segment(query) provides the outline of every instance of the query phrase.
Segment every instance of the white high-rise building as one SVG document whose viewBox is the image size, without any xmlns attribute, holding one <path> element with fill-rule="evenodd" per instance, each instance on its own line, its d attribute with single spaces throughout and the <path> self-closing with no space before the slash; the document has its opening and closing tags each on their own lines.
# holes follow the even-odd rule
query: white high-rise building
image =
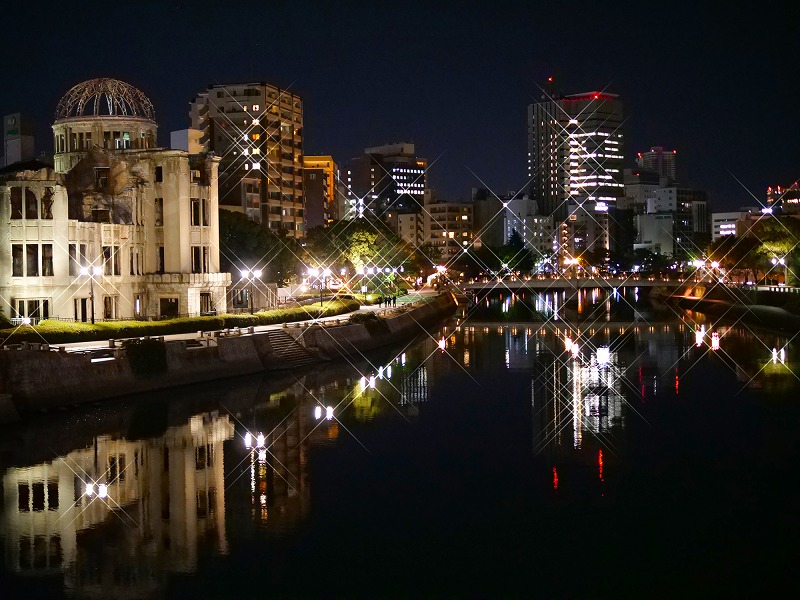
<svg viewBox="0 0 800 600">
<path fill-rule="evenodd" d="M 609 211 L 614 210 L 618 199 L 624 196 L 623 135 L 621 130 L 623 119 L 622 103 L 615 94 L 599 91 L 565 96 L 547 95 L 543 101 L 529 105 L 528 116 L 529 145 L 528 150 L 529 176 L 531 180 L 530 197 L 537 202 L 542 214 L 554 217 L 554 226 L 569 232 L 559 239 L 559 253 L 564 256 L 581 254 L 585 250 L 601 248 L 607 250 L 613 249 L 614 241 L 609 234 Z"/>
</svg>

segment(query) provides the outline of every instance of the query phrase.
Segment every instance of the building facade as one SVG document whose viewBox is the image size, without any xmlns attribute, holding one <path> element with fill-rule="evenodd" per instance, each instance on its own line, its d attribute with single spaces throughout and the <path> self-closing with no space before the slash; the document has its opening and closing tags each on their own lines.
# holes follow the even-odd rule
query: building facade
<svg viewBox="0 0 800 600">
<path fill-rule="evenodd" d="M 468 203 L 452 203 L 437 201 L 432 201 L 425 204 L 424 217 L 424 240 L 440 251 L 442 263 L 447 262 L 471 246 L 473 233 L 472 224 L 472 205 Z"/>
<path fill-rule="evenodd" d="M 588 250 L 611 250 L 613 241 L 609 235 L 608 212 L 624 194 L 623 137 L 621 130 L 623 119 L 622 103 L 615 94 L 595 91 L 586 93 L 566 96 L 547 95 L 541 102 L 530 105 L 528 111 L 528 174 L 531 181 L 530 195 L 537 203 L 543 215 L 552 216 L 555 227 L 567 234 L 559 236 L 559 254 L 565 257 L 578 255 Z"/>
<path fill-rule="evenodd" d="M 658 176 L 666 179 L 666 185 L 673 185 L 677 183 L 676 166 L 676 150 L 669 151 L 660 146 L 652 147 L 649 151 L 638 153 L 636 163 L 639 169 Z"/>
<path fill-rule="evenodd" d="M 345 168 L 344 183 L 347 195 L 347 209 L 345 218 L 355 218 L 369 216 L 387 220 L 389 213 L 417 213 L 421 211 L 427 187 L 427 159 L 417 156 L 414 143 L 396 143 L 381 146 L 366 148 L 363 155 L 351 159 Z"/>
<path fill-rule="evenodd" d="M 305 209 L 304 214 L 306 229 L 326 225 L 339 218 L 338 203 L 338 166 L 331 156 L 305 156 L 302 158 L 303 168 L 305 203 Z"/>
<path fill-rule="evenodd" d="M 220 206 L 224 209 L 245 212 L 251 219 L 266 224 L 271 231 L 286 230 L 288 237 L 304 238 L 304 202 L 302 152 L 303 128 L 303 107 L 301 98 L 292 92 L 267 83 L 246 83 L 212 85 L 192 99 L 190 112 L 192 128 L 202 131 L 201 141 L 205 151 L 214 153 L 221 157 L 219 181 Z"/>
<path fill-rule="evenodd" d="M 54 168 L 19 163 L 0 170 L 0 294 L 7 300 L 11 318 L 35 320 L 54 317 L 79 320 L 166 317 L 226 311 L 225 293 L 231 275 L 219 272 L 219 252 L 217 183 L 219 159 L 211 154 L 192 155 L 183 151 L 155 148 L 156 128 L 152 103 L 137 89 L 119 80 L 94 79 L 75 86 L 60 100 L 54 125 Z"/>
</svg>

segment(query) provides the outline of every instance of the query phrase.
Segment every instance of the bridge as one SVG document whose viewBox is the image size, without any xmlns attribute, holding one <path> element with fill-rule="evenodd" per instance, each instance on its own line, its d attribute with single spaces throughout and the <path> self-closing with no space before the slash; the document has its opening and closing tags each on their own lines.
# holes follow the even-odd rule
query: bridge
<svg viewBox="0 0 800 600">
<path fill-rule="evenodd" d="M 476 291 L 509 290 L 535 290 L 599 288 L 604 289 L 635 288 L 646 288 L 661 287 L 675 289 L 685 284 L 700 283 L 689 280 L 648 278 L 636 278 L 632 277 L 622 278 L 582 277 L 574 278 L 559 277 L 555 278 L 532 278 L 524 281 L 518 278 L 488 279 L 484 281 L 471 282 L 460 285 L 461 289 Z M 711 283 L 710 280 L 703 283 Z"/>
</svg>

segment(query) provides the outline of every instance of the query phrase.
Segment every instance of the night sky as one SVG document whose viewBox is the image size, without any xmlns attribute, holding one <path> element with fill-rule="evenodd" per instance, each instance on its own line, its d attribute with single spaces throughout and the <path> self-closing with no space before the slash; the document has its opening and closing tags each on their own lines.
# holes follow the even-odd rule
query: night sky
<svg viewBox="0 0 800 600">
<path fill-rule="evenodd" d="M 467 200 L 471 188 L 485 185 L 499 191 L 526 188 L 527 105 L 541 97 L 540 86 L 550 74 L 565 94 L 601 89 L 618 94 L 625 105 L 626 166 L 634 166 L 635 154 L 657 144 L 677 151 L 680 183 L 707 190 L 712 210 L 733 209 L 763 200 L 767 185 L 787 185 L 800 178 L 798 135 L 800 13 L 759 1 L 743 12 L 730 3 L 717 10 L 670 3 L 490 2 L 251 2 L 100 2 L 18 4 L 3 11 L 4 76 L 0 92 L 1 114 L 24 111 L 38 123 L 37 149 L 52 153 L 49 127 L 59 98 L 73 85 L 96 76 L 122 79 L 141 89 L 154 102 L 161 145 L 168 145 L 169 131 L 189 127 L 188 106 L 194 95 L 211 83 L 264 81 L 291 89 L 303 97 L 305 154 L 331 154 L 341 164 L 370 145 L 411 140 L 431 164 L 429 181 L 443 199 Z"/>
</svg>

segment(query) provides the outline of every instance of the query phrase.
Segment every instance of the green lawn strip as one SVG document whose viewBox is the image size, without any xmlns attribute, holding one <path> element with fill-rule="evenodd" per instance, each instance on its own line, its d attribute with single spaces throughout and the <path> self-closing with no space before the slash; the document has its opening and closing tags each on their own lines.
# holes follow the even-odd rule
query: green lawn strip
<svg viewBox="0 0 800 600">
<path fill-rule="evenodd" d="M 8 328 L 0 331 L 0 337 L 6 345 L 27 342 L 55 344 L 149 336 L 157 336 L 272 324 L 301 321 L 346 313 L 359 309 L 360 303 L 354 300 L 334 300 L 325 302 L 323 306 L 305 306 L 280 309 L 263 310 L 253 314 L 226 314 L 215 316 L 184 318 L 156 321 L 131 321 L 99 322 L 95 324 L 44 320 L 35 326 L 24 326 Z"/>
</svg>

